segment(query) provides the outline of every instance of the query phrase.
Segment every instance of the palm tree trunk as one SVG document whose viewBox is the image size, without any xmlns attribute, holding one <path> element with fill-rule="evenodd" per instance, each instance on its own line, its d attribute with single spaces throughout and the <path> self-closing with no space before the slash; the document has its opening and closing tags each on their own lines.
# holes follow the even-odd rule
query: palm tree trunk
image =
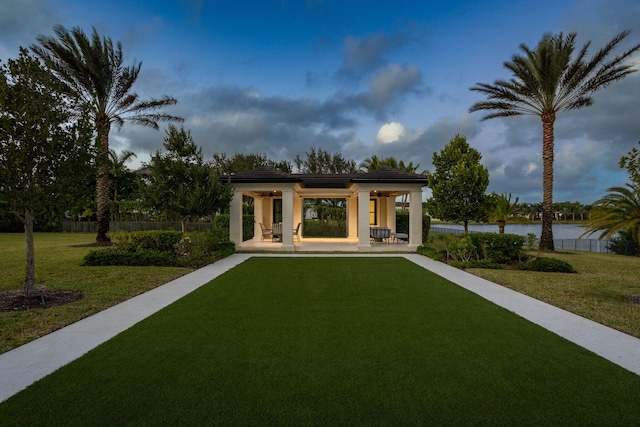
<svg viewBox="0 0 640 427">
<path fill-rule="evenodd" d="M 542 151 L 543 163 L 543 192 L 542 215 L 542 228 L 539 249 L 542 250 L 554 251 L 553 233 L 552 229 L 553 215 L 553 173 L 554 151 L 554 128 L 555 114 L 552 113 L 542 114 L 543 134 L 543 147 Z"/>
<path fill-rule="evenodd" d="M 26 211 L 24 218 L 24 223 L 26 246 L 26 272 L 24 284 L 24 294 L 27 298 L 33 296 L 35 289 L 35 267 L 34 244 L 33 228 L 34 216 L 32 212 Z"/>
<path fill-rule="evenodd" d="M 110 213 L 109 208 L 109 165 L 108 161 L 109 147 L 109 136 L 110 124 L 108 119 L 103 118 L 95 121 L 98 123 L 97 150 L 98 172 L 96 188 L 97 194 L 97 234 L 96 241 L 99 243 L 108 243 L 111 241 L 107 234 L 109 230 Z"/>
<path fill-rule="evenodd" d="M 504 234 L 505 229 L 506 221 L 498 221 L 499 230 L 499 234 Z"/>
</svg>

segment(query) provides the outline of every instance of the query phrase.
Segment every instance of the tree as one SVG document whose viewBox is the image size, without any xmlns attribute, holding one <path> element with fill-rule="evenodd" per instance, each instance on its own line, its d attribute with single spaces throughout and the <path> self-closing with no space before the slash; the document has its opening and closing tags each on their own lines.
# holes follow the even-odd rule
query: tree
<svg viewBox="0 0 640 427">
<path fill-rule="evenodd" d="M 470 147 L 464 136 L 456 135 L 439 153 L 433 153 L 434 173 L 428 173 L 428 186 L 432 191 L 432 195 L 427 201 L 427 210 L 431 216 L 443 220 L 463 223 L 465 234 L 468 234 L 468 221 L 485 221 L 491 208 L 491 197 L 485 194 L 487 188 L 489 184 L 489 174 L 487 168 L 480 164 L 481 155 L 477 150 Z"/>
<path fill-rule="evenodd" d="M 118 200 L 118 196 L 127 197 L 135 191 L 136 187 L 136 177 L 135 173 L 128 169 L 126 164 L 138 156 L 135 153 L 128 150 L 124 150 L 118 155 L 114 150 L 110 149 L 109 152 L 109 171 L 110 187 L 112 194 L 112 201 L 117 202 Z"/>
<path fill-rule="evenodd" d="M 143 187 L 146 200 L 151 208 L 179 215 L 182 226 L 182 232 L 186 231 L 186 220 L 190 218 L 212 215 L 230 204 L 232 196 L 231 186 L 220 182 L 219 178 L 208 165 L 204 163 L 202 151 L 195 143 L 190 133 L 182 128 L 178 129 L 173 125 L 169 125 L 164 140 L 164 147 L 167 153 L 163 154 L 158 150 L 148 163 L 149 174 Z"/>
<path fill-rule="evenodd" d="M 470 112 L 481 110 L 490 110 L 483 120 L 499 117 L 505 117 L 526 114 L 539 116 L 542 122 L 543 194 L 542 219 L 542 230 L 539 247 L 544 250 L 554 251 L 552 224 L 553 204 L 554 123 L 557 115 L 560 111 L 572 110 L 590 106 L 593 102 L 592 94 L 597 91 L 635 71 L 632 65 L 623 63 L 626 59 L 640 48 L 640 44 L 634 46 L 612 60 L 606 59 L 616 46 L 626 38 L 629 32 L 625 31 L 615 37 L 589 60 L 585 60 L 590 43 L 586 43 L 574 57 L 576 33 L 571 33 L 566 36 L 561 33 L 557 35 L 545 34 L 534 50 L 521 43 L 520 48 L 524 51 L 524 55 L 513 55 L 511 62 L 505 62 L 504 66 L 514 74 L 510 81 L 496 80 L 493 85 L 480 83 L 470 89 L 485 94 L 489 101 L 479 102 L 470 107 Z"/>
<path fill-rule="evenodd" d="M 636 255 L 640 256 L 640 218 L 640 187 L 628 184 L 623 187 L 612 187 L 607 190 L 609 193 L 594 203 L 590 218 L 584 222 L 588 225 L 587 231 L 581 236 L 590 235 L 598 231 L 602 231 L 598 238 L 603 239 L 609 239 L 619 232 L 626 232 L 630 234 L 632 239 L 636 244 Z"/>
<path fill-rule="evenodd" d="M 376 155 L 372 155 L 371 157 L 366 159 L 360 163 L 360 171 L 367 172 L 377 169 L 382 166 L 387 166 L 407 172 L 412 173 L 416 173 L 420 165 L 418 164 L 414 165 L 412 161 L 405 165 L 403 160 L 398 161 L 397 159 L 391 156 L 384 158 L 380 158 Z M 403 211 L 407 206 L 407 202 L 408 194 L 402 195 L 402 205 Z"/>
<path fill-rule="evenodd" d="M 489 217 L 489 222 L 497 222 L 499 229 L 499 234 L 504 234 L 505 227 L 508 222 L 523 223 L 529 222 L 527 218 L 517 215 L 519 199 L 517 197 L 513 203 L 511 201 L 511 194 L 500 194 L 500 195 L 493 193 L 494 205 Z"/>
<path fill-rule="evenodd" d="M 294 162 L 299 173 L 308 174 L 346 174 L 357 173 L 356 162 L 350 159 L 346 159 L 339 153 L 331 153 L 321 148 L 311 147 L 310 151 L 306 152 L 306 158 L 303 159 L 300 155 L 295 155 Z"/>
<path fill-rule="evenodd" d="M 77 26 L 69 30 L 60 25 L 53 28 L 56 37 L 37 36 L 38 45 L 31 45 L 32 50 L 47 65 L 65 86 L 68 94 L 73 98 L 79 110 L 87 110 L 96 133 L 97 179 L 96 187 L 97 199 L 97 242 L 110 242 L 108 236 L 110 216 L 109 207 L 109 135 L 112 124 L 121 127 L 126 121 L 159 130 L 158 121 L 181 120 L 181 118 L 157 111 L 163 107 L 177 104 L 176 99 L 166 96 L 160 99 L 140 100 L 138 95 L 130 90 L 140 74 L 141 62 L 131 66 L 123 66 L 123 56 L 121 43 L 117 43 L 115 47 L 111 39 L 107 37 L 101 38 L 94 27 L 91 39 Z"/>
<path fill-rule="evenodd" d="M 640 187 L 640 152 L 637 148 L 632 148 L 626 155 L 622 157 L 619 164 L 621 168 L 626 168 L 630 176 L 630 178 L 634 186 Z"/>
<path fill-rule="evenodd" d="M 284 172 L 291 173 L 292 171 L 291 163 L 285 160 L 277 161 L 267 158 L 266 154 L 247 154 L 237 153 L 229 159 L 225 153 L 219 154 L 214 152 L 212 165 L 213 169 L 220 175 L 228 175 L 239 172 L 251 170 L 266 166 L 278 169 Z"/>
<path fill-rule="evenodd" d="M 31 297 L 35 289 L 35 260 L 33 234 L 34 219 L 37 213 L 55 206 L 65 205 L 79 187 L 78 178 L 91 162 L 91 131 L 83 116 L 74 119 L 58 80 L 35 58 L 31 57 L 25 49 L 21 49 L 18 59 L 9 61 L 1 67 L 0 92 L 0 200 L 24 225 L 26 245 L 26 272 L 24 284 L 25 296 Z"/>
</svg>

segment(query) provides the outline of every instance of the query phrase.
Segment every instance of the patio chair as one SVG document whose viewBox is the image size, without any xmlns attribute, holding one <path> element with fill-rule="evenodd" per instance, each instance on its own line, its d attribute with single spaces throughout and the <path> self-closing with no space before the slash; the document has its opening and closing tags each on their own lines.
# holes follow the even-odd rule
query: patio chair
<svg viewBox="0 0 640 427">
<path fill-rule="evenodd" d="M 300 222 L 293 231 L 293 235 L 298 241 L 300 240 L 300 236 L 299 232 L 301 227 L 301 222 Z"/>
<path fill-rule="evenodd" d="M 272 226 L 272 240 L 278 241 L 282 239 L 282 223 L 274 223 Z"/>
<path fill-rule="evenodd" d="M 265 237 L 269 238 L 273 238 L 273 236 L 272 229 L 265 229 L 263 223 L 259 223 L 261 230 L 262 234 L 261 239 L 261 241 L 264 241 Z"/>
</svg>

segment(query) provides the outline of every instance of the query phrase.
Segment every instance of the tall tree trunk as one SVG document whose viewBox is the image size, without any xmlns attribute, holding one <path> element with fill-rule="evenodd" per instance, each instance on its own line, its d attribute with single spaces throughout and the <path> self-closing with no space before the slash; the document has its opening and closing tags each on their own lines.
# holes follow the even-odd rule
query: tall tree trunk
<svg viewBox="0 0 640 427">
<path fill-rule="evenodd" d="M 33 228 L 34 214 L 26 210 L 23 222 L 24 223 L 26 246 L 26 272 L 24 284 L 24 293 L 26 297 L 31 297 L 35 292 L 35 267 L 34 244 Z"/>
<path fill-rule="evenodd" d="M 542 215 L 542 230 L 539 245 L 540 250 L 554 251 L 553 233 L 552 229 L 553 217 L 553 173 L 554 151 L 554 129 L 555 113 L 542 114 L 543 134 L 543 147 L 542 151 L 543 163 L 543 192 Z"/>
<path fill-rule="evenodd" d="M 466 220 L 464 220 L 464 234 L 465 236 L 468 235 L 468 221 Z"/>
<path fill-rule="evenodd" d="M 109 228 L 110 215 L 109 206 L 109 165 L 108 161 L 109 147 L 109 139 L 110 124 L 107 118 L 98 118 L 97 152 L 98 170 L 96 189 L 97 193 L 97 234 L 96 241 L 100 243 L 108 243 L 111 241 L 107 235 Z"/>
<path fill-rule="evenodd" d="M 505 229 L 506 221 L 498 221 L 499 230 L 499 234 L 504 234 Z"/>
</svg>

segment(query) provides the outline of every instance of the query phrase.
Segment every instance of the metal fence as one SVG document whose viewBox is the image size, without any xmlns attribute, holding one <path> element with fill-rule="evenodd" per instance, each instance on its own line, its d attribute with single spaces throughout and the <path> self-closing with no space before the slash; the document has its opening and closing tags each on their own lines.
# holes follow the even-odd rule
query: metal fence
<svg viewBox="0 0 640 427">
<path fill-rule="evenodd" d="M 160 230 L 176 230 L 181 231 L 181 222 L 157 222 L 135 221 L 111 221 L 109 227 L 110 231 L 127 231 Z M 63 221 L 63 232 L 96 232 L 96 221 Z M 212 222 L 186 222 L 186 231 L 205 231 L 213 228 Z"/>
<path fill-rule="evenodd" d="M 633 255 L 636 248 L 636 243 L 631 241 L 620 241 L 589 239 L 554 239 L 554 245 L 555 249 L 562 249 L 610 254 L 617 253 L 621 253 L 629 255 Z M 431 227 L 429 232 L 443 234 L 464 235 L 464 230 L 458 229 L 453 229 L 442 227 Z M 615 251 L 611 249 L 615 243 L 617 250 Z M 470 234 L 479 232 L 476 231 L 469 231 Z M 537 245 L 537 241 L 534 243 Z"/>
</svg>

